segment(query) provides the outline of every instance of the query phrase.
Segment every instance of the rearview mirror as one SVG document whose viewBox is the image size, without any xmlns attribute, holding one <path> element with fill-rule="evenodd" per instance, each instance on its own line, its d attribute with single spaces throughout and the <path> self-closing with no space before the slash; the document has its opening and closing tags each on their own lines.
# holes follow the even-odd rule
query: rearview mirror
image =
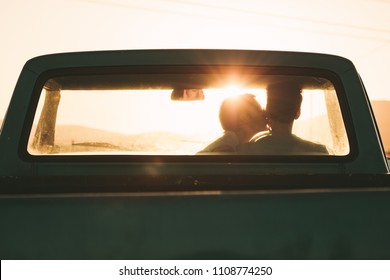
<svg viewBox="0 0 390 280">
<path fill-rule="evenodd" d="M 192 89 L 174 88 L 171 94 L 171 100 L 180 101 L 187 101 L 204 100 L 205 98 L 204 93 L 202 89 Z"/>
</svg>

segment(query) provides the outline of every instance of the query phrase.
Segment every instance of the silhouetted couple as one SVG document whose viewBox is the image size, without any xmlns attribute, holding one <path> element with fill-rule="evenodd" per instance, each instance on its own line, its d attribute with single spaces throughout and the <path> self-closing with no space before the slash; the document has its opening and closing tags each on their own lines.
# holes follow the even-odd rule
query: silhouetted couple
<svg viewBox="0 0 390 280">
<path fill-rule="evenodd" d="M 300 117 L 302 98 L 301 89 L 298 85 L 290 84 L 274 84 L 267 87 L 267 105 L 266 110 L 263 110 L 253 94 L 245 94 L 235 97 L 228 98 L 223 101 L 220 108 L 219 117 L 221 125 L 224 130 L 223 136 L 219 138 L 205 148 L 199 153 L 207 153 L 214 152 L 259 155 L 329 155 L 328 149 L 323 145 L 302 139 L 292 133 L 293 122 Z"/>
</svg>

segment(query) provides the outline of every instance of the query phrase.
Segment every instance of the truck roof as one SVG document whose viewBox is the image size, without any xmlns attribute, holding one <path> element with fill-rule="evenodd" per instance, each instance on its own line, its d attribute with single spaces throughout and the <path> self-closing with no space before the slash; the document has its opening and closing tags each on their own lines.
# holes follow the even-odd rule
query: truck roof
<svg viewBox="0 0 390 280">
<path fill-rule="evenodd" d="M 210 49 L 157 49 L 155 50 L 128 50 L 106 51 L 79 52 L 69 53 L 53 54 L 36 57 L 30 60 L 26 63 L 26 67 L 32 71 L 38 73 L 53 69 L 73 67 L 86 67 L 148 65 L 225 65 L 268 66 L 303 67 L 324 69 L 328 69 L 337 73 L 345 72 L 354 67 L 351 61 L 340 56 L 318 53 L 293 52 L 281 51 L 238 50 Z"/>
</svg>

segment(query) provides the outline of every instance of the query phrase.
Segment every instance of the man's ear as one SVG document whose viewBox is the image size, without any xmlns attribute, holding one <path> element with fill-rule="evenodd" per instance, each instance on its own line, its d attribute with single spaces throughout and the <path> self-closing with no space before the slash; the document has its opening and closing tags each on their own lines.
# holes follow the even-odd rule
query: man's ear
<svg viewBox="0 0 390 280">
<path fill-rule="evenodd" d="M 301 113 L 301 110 L 299 109 L 296 114 L 294 119 L 296 120 L 300 117 Z"/>
</svg>

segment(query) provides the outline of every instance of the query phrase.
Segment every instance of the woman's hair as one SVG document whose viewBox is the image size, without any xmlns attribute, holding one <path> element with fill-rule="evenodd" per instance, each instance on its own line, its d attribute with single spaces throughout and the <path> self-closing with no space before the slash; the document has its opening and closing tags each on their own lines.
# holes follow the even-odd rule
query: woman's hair
<svg viewBox="0 0 390 280">
<path fill-rule="evenodd" d="M 266 123 L 264 111 L 261 106 L 257 101 L 253 94 L 243 94 L 238 96 L 225 99 L 222 103 L 220 107 L 219 114 L 219 118 L 222 128 L 227 131 L 238 131 L 242 125 L 252 123 L 259 126 L 266 126 Z"/>
</svg>

